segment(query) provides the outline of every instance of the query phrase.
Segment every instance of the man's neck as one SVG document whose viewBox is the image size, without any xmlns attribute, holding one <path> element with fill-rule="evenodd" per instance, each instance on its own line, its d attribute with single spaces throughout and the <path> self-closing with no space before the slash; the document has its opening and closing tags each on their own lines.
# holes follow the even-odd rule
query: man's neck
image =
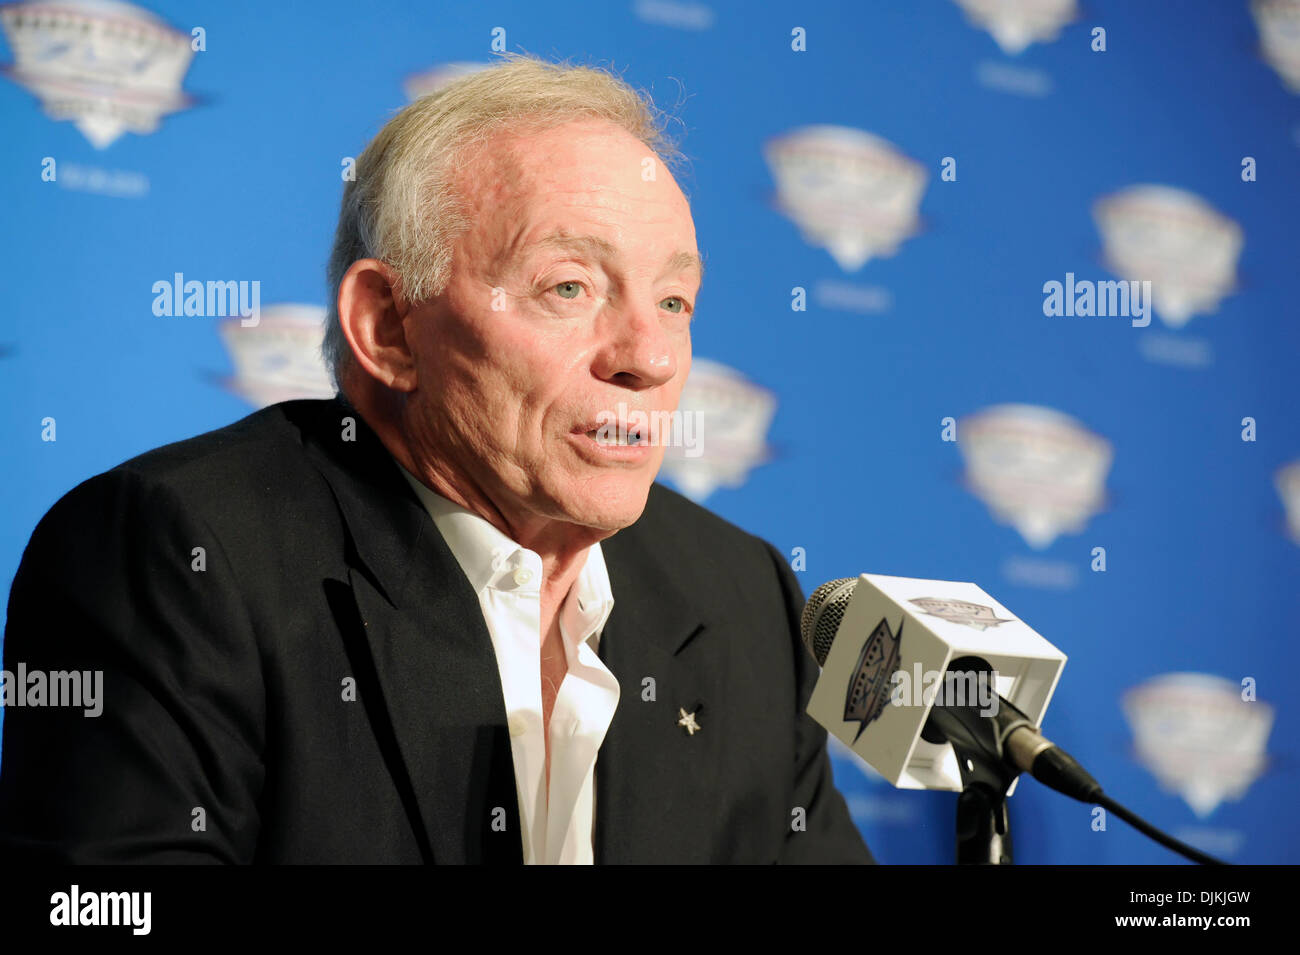
<svg viewBox="0 0 1300 955">
<path fill-rule="evenodd" d="M 481 517 L 517 544 L 538 554 L 542 563 L 541 597 L 543 633 L 547 632 L 550 622 L 584 566 L 590 546 L 611 535 L 609 531 L 533 515 L 509 514 L 499 507 L 486 492 L 464 476 L 456 474 L 442 461 L 436 459 L 418 460 L 402 429 L 378 415 L 369 414 L 365 409 L 357 408 L 357 413 L 363 418 L 395 460 L 422 484 L 453 503 Z"/>
</svg>

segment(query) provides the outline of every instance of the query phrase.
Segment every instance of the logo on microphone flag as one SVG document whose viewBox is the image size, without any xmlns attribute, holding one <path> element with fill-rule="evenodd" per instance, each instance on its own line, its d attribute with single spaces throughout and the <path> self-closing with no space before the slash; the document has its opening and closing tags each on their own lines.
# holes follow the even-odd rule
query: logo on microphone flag
<svg viewBox="0 0 1300 955">
<path fill-rule="evenodd" d="M 886 618 L 882 618 L 863 646 L 848 685 L 843 718 L 845 722 L 859 721 L 859 729 L 854 739 L 855 743 L 867 726 L 879 717 L 892 692 L 892 678 L 900 663 L 901 634 L 905 618 L 900 618 L 900 624 L 896 635 L 891 629 Z"/>
<path fill-rule="evenodd" d="M 971 627 L 982 632 L 1003 623 L 1012 622 L 1008 619 L 998 618 L 992 607 L 951 599 L 924 597 L 908 601 L 921 609 L 923 613 L 941 618 L 957 624 Z"/>
</svg>

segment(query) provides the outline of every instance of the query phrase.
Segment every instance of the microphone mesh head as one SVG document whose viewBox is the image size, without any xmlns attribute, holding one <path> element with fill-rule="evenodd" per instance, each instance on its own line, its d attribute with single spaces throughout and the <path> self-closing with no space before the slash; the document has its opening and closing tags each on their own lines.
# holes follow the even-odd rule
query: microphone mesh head
<svg viewBox="0 0 1300 955">
<path fill-rule="evenodd" d="M 858 577 L 846 577 L 827 582 L 819 586 L 808 599 L 801 615 L 801 632 L 804 644 L 820 666 L 824 664 L 858 581 Z"/>
</svg>

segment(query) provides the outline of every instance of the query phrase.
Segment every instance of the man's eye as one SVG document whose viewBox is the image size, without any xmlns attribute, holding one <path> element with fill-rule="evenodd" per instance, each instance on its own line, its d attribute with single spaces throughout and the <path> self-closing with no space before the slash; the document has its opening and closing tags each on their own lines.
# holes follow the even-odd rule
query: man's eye
<svg viewBox="0 0 1300 955">
<path fill-rule="evenodd" d="M 674 303 L 675 307 L 671 307 L 667 310 L 676 314 L 680 313 L 685 310 L 685 302 L 680 298 L 674 296 L 662 300 L 660 304 L 669 303 Z"/>
<path fill-rule="evenodd" d="M 583 286 L 579 283 L 570 281 L 568 282 L 561 282 L 552 288 L 563 298 L 570 299 L 576 299 L 581 292 Z"/>
</svg>

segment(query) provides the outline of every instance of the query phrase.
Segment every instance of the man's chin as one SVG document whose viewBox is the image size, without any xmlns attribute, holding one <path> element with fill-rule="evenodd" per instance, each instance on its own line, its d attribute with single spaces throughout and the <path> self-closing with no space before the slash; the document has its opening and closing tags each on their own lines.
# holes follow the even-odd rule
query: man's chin
<svg viewBox="0 0 1300 955">
<path fill-rule="evenodd" d="M 565 509 L 571 522 L 611 533 L 621 530 L 635 523 L 645 510 L 651 482 L 639 482 L 633 487 L 622 481 L 611 487 L 603 487 L 596 481 L 590 488 L 576 499 L 567 502 Z"/>
</svg>

